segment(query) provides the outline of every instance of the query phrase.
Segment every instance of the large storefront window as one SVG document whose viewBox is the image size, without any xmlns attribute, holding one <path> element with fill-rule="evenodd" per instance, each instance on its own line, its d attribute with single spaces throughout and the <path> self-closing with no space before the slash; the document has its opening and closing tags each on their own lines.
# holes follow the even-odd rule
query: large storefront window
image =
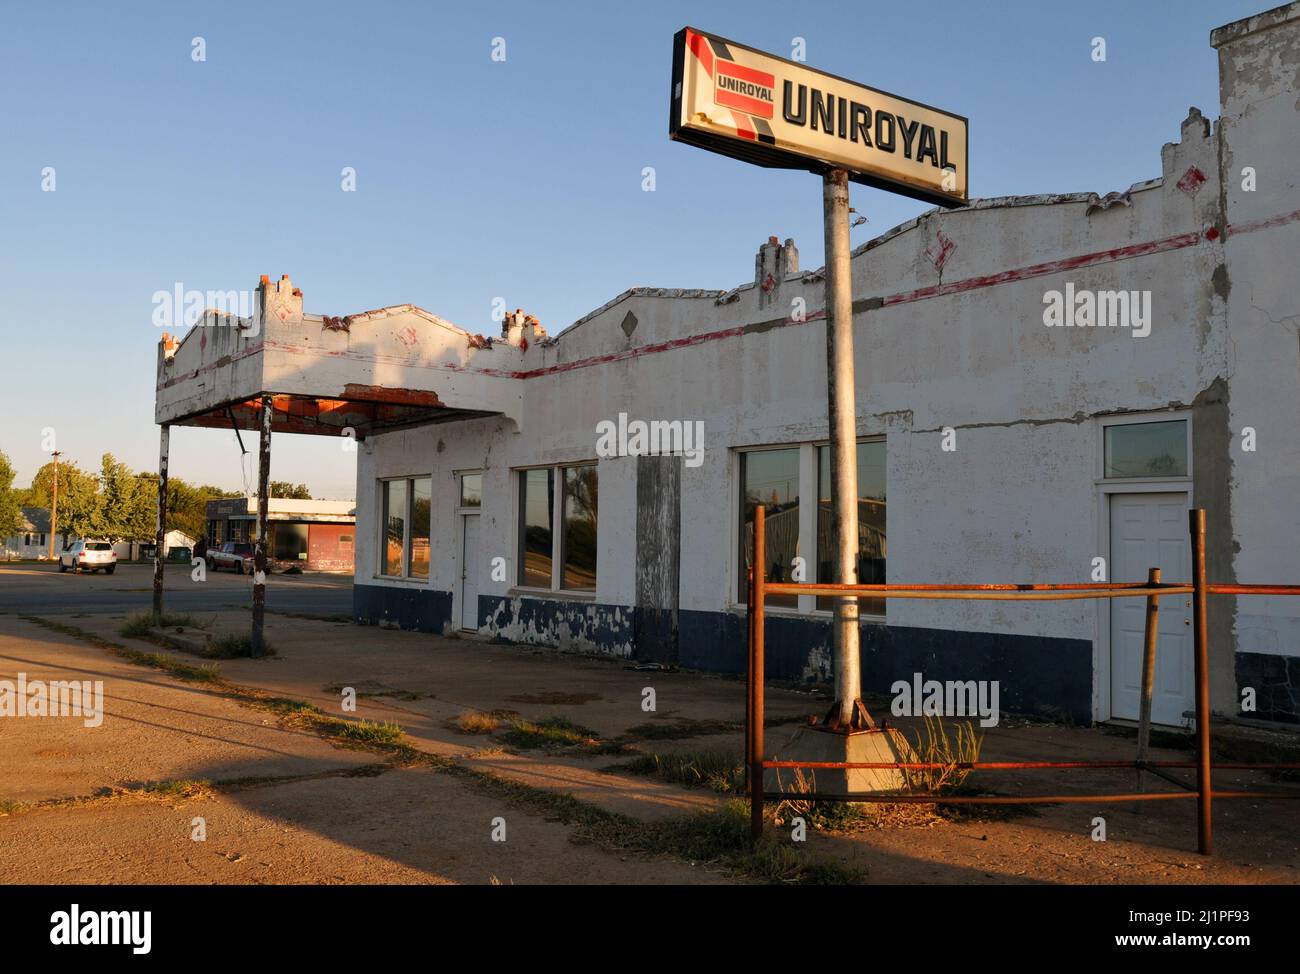
<svg viewBox="0 0 1300 974">
<path fill-rule="evenodd" d="M 570 590 L 596 590 L 598 478 L 596 464 L 580 466 L 563 468 L 564 483 L 562 537 L 562 588 Z"/>
<path fill-rule="evenodd" d="M 523 587 L 595 592 L 597 583 L 598 470 L 595 463 L 520 471 L 518 584 Z M 556 506 L 556 484 L 560 486 L 559 511 Z M 558 516 L 560 525 L 558 535 L 553 526 Z M 560 567 L 558 580 L 555 571 L 557 561 Z"/>
<path fill-rule="evenodd" d="M 741 510 L 741 550 L 739 560 L 739 589 L 741 602 L 748 600 L 748 572 L 752 560 L 754 511 L 759 503 L 765 504 L 765 527 L 766 537 L 764 563 L 767 581 L 790 582 L 795 560 L 799 553 L 799 505 L 800 447 L 744 452 L 740 456 Z M 768 605 L 796 607 L 798 596 L 774 595 L 767 598 Z"/>
<path fill-rule="evenodd" d="M 886 580 L 886 453 L 884 440 L 857 443 L 857 454 L 858 582 L 864 584 L 884 584 Z M 831 452 L 828 446 L 818 447 L 819 460 L 817 536 L 817 582 L 835 581 L 835 555 L 832 532 L 831 479 Z M 860 613 L 885 615 L 885 600 L 877 598 L 860 598 Z M 817 608 L 833 610 L 833 598 L 817 598 Z"/>
<path fill-rule="evenodd" d="M 431 477 L 402 479 L 381 481 L 381 498 L 383 533 L 380 556 L 380 574 L 393 577 L 428 578 L 431 528 Z"/>
</svg>

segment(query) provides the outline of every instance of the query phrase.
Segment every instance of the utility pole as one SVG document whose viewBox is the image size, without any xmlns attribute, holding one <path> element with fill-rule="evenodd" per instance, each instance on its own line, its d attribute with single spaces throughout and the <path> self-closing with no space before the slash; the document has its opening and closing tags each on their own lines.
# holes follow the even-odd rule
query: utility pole
<svg viewBox="0 0 1300 974">
<path fill-rule="evenodd" d="M 156 522 L 153 591 L 153 612 L 155 619 L 160 619 L 163 613 L 164 555 L 167 515 L 167 495 L 170 431 L 170 424 L 160 424 L 160 445 L 158 479 L 157 515 Z"/>
<path fill-rule="evenodd" d="M 825 298 L 827 321 L 828 412 L 831 458 L 832 537 L 834 546 L 833 582 L 856 585 L 859 548 L 857 493 L 857 449 L 849 213 L 848 171 L 834 168 L 823 175 L 824 226 L 826 259 Z M 827 724 L 843 732 L 871 726 L 860 699 L 859 610 L 857 596 L 836 596 L 833 629 L 834 668 L 836 701 Z"/>
<path fill-rule="evenodd" d="M 53 560 L 55 552 L 55 536 L 57 528 L 58 469 L 58 459 L 61 455 L 61 451 L 54 450 L 52 454 L 54 461 L 54 477 L 53 481 L 49 549 L 49 558 Z"/>
</svg>

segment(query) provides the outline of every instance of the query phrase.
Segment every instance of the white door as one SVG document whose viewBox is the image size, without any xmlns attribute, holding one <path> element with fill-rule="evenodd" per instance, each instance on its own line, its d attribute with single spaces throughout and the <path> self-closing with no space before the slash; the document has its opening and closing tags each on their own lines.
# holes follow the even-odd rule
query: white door
<svg viewBox="0 0 1300 974">
<path fill-rule="evenodd" d="M 1110 534 L 1111 582 L 1146 581 L 1148 569 L 1156 566 L 1162 570 L 1162 582 L 1187 582 L 1191 580 L 1187 493 L 1154 493 L 1146 494 L 1110 494 Z M 1152 708 L 1152 723 L 1181 727 L 1189 725 L 1183 714 L 1194 708 L 1193 648 L 1190 595 L 1174 595 L 1160 598 Z M 1138 720 L 1140 713 L 1146 600 L 1142 598 L 1110 599 L 1111 717 Z"/>
<path fill-rule="evenodd" d="M 478 556 L 479 548 L 478 537 L 479 515 L 466 515 L 462 517 L 463 527 L 462 580 L 460 607 L 461 629 L 478 630 L 478 595 L 479 575 Z"/>
</svg>

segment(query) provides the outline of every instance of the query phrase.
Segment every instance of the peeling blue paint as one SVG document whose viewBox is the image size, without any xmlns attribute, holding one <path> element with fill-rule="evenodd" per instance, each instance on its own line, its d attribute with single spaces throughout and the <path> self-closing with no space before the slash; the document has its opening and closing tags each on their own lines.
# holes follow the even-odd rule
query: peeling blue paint
<svg viewBox="0 0 1300 974">
<path fill-rule="evenodd" d="M 479 595 L 479 632 L 503 642 L 553 646 L 562 650 L 595 653 L 632 659 L 634 639 L 634 611 L 632 607 L 583 601 L 515 596 L 507 597 Z"/>
<path fill-rule="evenodd" d="M 353 588 L 353 617 L 356 624 L 387 626 L 408 630 L 443 633 L 452 620 L 452 593 L 434 590 L 386 585 L 371 585 L 355 584 Z"/>
</svg>

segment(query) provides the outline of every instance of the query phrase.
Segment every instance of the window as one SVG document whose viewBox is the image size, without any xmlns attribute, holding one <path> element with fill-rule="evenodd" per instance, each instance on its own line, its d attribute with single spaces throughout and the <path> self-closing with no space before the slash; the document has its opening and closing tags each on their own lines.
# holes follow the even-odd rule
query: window
<svg viewBox="0 0 1300 974">
<path fill-rule="evenodd" d="M 382 532 L 380 560 L 380 575 L 428 579 L 430 552 L 432 479 L 428 477 L 387 480 L 381 482 Z"/>
<path fill-rule="evenodd" d="M 476 473 L 462 475 L 460 479 L 460 499 L 459 503 L 461 507 L 481 507 L 482 474 Z"/>
<path fill-rule="evenodd" d="M 1188 468 L 1187 459 L 1187 424 L 1184 420 L 1116 425 L 1109 425 L 1104 428 L 1104 478 L 1152 478 L 1186 476 Z"/>
<path fill-rule="evenodd" d="M 886 459 L 885 440 L 857 443 L 857 470 L 858 492 L 857 510 L 859 542 L 857 566 L 859 584 L 883 584 L 886 580 Z M 835 580 L 834 569 L 836 554 L 833 548 L 831 486 L 831 452 L 829 446 L 820 446 L 818 452 L 817 582 L 831 582 Z M 878 598 L 859 598 L 859 613 L 885 615 L 885 600 Z M 818 597 L 817 609 L 834 610 L 833 598 Z"/>
<path fill-rule="evenodd" d="M 519 522 L 520 526 L 518 584 L 522 587 L 594 592 L 597 582 L 598 468 L 595 463 L 520 471 Z M 561 524 L 559 534 L 553 529 L 557 518 Z M 558 483 L 560 496 L 555 495 Z"/>
<path fill-rule="evenodd" d="M 741 550 L 739 560 L 740 601 L 748 600 L 748 572 L 753 549 L 753 516 L 759 502 L 765 505 L 765 541 L 764 563 L 767 581 L 792 581 L 790 574 L 799 551 L 799 503 L 800 447 L 744 452 L 740 456 L 741 510 Z M 798 596 L 774 595 L 766 598 L 769 605 L 797 607 Z"/>
<path fill-rule="evenodd" d="M 561 588 L 571 590 L 595 591 L 597 554 L 596 543 L 598 487 L 597 468 L 595 464 L 563 468 L 564 483 L 562 538 L 563 551 Z"/>
<path fill-rule="evenodd" d="M 409 557 L 410 570 L 408 574 L 412 576 L 427 579 L 429 574 L 432 483 L 431 477 L 411 480 L 411 499 Z"/>
<path fill-rule="evenodd" d="M 384 541 L 381 574 L 393 576 L 404 575 L 403 564 L 407 500 L 407 481 L 385 481 L 383 485 L 383 509 Z"/>
<path fill-rule="evenodd" d="M 553 539 L 552 523 L 553 503 L 553 471 L 549 469 L 536 469 L 520 472 L 520 527 L 518 584 L 527 587 L 552 588 L 552 561 Z"/>
</svg>

